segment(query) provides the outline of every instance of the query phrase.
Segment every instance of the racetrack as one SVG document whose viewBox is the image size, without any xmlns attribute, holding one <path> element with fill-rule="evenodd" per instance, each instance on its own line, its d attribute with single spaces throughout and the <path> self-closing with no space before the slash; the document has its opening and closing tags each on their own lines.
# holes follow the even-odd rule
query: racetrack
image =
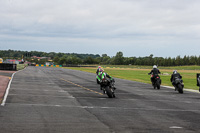
<svg viewBox="0 0 200 133">
<path fill-rule="evenodd" d="M 59 68 L 31 67 L 27 67 L 26 69 L 15 74 L 11 86 L 5 105 L 0 107 L 0 129 L 2 133 L 18 132 L 19 133 L 67 133 L 65 132 L 74 133 L 112 133 L 116 132 L 125 133 L 149 132 L 154 133 L 195 133 L 200 132 L 200 94 L 191 92 L 184 92 L 184 94 L 179 94 L 172 89 L 161 87 L 161 90 L 154 90 L 152 86 L 148 84 L 141 83 L 119 79 L 116 79 L 116 98 L 108 98 L 107 95 L 103 95 L 96 83 L 95 74 L 90 73 Z"/>
</svg>

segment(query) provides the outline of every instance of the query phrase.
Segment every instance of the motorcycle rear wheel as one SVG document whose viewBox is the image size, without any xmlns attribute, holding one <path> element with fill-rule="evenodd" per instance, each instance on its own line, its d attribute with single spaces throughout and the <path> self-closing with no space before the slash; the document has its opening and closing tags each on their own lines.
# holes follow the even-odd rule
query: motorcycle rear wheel
<svg viewBox="0 0 200 133">
<path fill-rule="evenodd" d="M 156 85 L 154 85 L 154 89 L 156 89 Z"/>
<path fill-rule="evenodd" d="M 155 90 L 157 86 L 155 82 L 152 82 L 152 86 L 153 86 Z"/>
<path fill-rule="evenodd" d="M 178 89 L 179 93 L 183 94 L 181 93 L 183 93 L 183 88 L 181 84 L 178 84 Z"/>
<path fill-rule="evenodd" d="M 160 81 L 157 81 L 156 86 L 157 84 L 157 89 L 160 89 Z"/>
</svg>

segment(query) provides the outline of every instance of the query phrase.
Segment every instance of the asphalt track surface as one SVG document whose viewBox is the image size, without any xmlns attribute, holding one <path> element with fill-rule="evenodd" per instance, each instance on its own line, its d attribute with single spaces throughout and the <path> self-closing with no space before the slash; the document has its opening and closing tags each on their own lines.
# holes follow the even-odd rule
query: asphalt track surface
<svg viewBox="0 0 200 133">
<path fill-rule="evenodd" d="M 59 68 L 32 67 L 28 67 L 24 70 L 16 73 L 12 81 L 11 87 L 5 105 L 0 107 L 0 132 L 3 133 L 119 133 L 190 133 L 195 133 L 200 132 L 200 94 L 191 92 L 184 92 L 184 94 L 179 94 L 172 89 L 161 87 L 161 90 L 154 90 L 151 85 L 116 78 L 116 98 L 108 98 L 107 95 L 103 95 L 95 81 L 95 74 L 90 73 Z"/>
</svg>

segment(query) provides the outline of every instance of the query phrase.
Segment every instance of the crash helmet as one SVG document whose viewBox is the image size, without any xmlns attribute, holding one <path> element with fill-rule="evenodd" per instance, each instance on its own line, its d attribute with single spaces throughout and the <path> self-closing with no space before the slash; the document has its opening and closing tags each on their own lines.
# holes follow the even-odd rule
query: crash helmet
<svg viewBox="0 0 200 133">
<path fill-rule="evenodd" d="M 98 66 L 98 68 L 101 68 L 101 66 Z"/>
<path fill-rule="evenodd" d="M 176 74 L 177 72 L 177 70 L 173 70 L 173 74 Z"/>
<path fill-rule="evenodd" d="M 157 68 L 156 64 L 155 66 L 154 64 L 153 68 Z"/>
</svg>

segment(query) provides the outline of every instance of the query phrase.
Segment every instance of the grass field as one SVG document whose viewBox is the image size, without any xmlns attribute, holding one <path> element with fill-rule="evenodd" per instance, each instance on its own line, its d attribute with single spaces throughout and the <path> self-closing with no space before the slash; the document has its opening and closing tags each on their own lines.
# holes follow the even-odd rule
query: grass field
<svg viewBox="0 0 200 133">
<path fill-rule="evenodd" d="M 147 83 L 151 84 L 150 77 L 151 76 L 147 74 L 151 71 L 152 67 L 153 66 L 103 66 L 104 69 L 110 76 L 118 78 L 123 79 Z M 181 66 L 179 67 L 159 67 L 161 74 L 160 76 L 162 81 L 162 85 L 172 86 L 170 81 L 171 75 L 173 70 L 178 70 L 178 72 L 182 75 L 185 88 L 189 89 L 193 89 L 198 90 L 199 87 L 195 85 L 197 84 L 196 79 L 196 74 L 199 73 L 200 73 L 200 66 Z M 92 73 L 96 73 L 96 69 L 98 68 L 77 67 L 68 67 L 65 69 L 70 69 L 84 71 Z"/>
<path fill-rule="evenodd" d="M 24 69 L 24 64 L 17 64 L 17 70 L 20 70 Z"/>
</svg>

